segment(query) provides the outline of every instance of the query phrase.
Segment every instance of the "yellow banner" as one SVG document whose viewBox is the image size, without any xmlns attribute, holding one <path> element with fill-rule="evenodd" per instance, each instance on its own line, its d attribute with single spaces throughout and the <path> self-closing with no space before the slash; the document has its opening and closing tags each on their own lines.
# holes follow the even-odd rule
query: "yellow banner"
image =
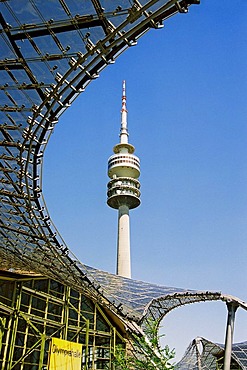
<svg viewBox="0 0 247 370">
<path fill-rule="evenodd" d="M 82 354 L 82 344 L 75 343 L 57 338 L 52 338 L 50 346 L 49 361 L 48 370 L 81 370 Z"/>
</svg>

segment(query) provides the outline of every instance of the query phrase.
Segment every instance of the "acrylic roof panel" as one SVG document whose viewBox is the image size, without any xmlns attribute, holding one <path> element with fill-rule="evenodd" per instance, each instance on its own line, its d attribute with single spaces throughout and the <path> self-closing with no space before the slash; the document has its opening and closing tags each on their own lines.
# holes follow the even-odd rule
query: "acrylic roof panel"
<svg viewBox="0 0 247 370">
<path fill-rule="evenodd" d="M 222 344 L 214 343 L 204 338 L 197 337 L 193 340 L 188 347 L 185 354 L 181 360 L 176 366 L 176 370 L 193 370 L 199 368 L 199 361 L 202 368 L 206 370 L 212 370 L 216 369 L 217 365 L 217 360 L 222 360 L 224 353 L 224 345 Z M 232 358 L 238 365 L 240 369 L 247 370 L 247 341 L 239 343 L 233 344 L 232 349 Z"/>
<path fill-rule="evenodd" d="M 191 303 L 211 300 L 225 300 L 225 297 L 219 292 L 205 292 L 187 289 L 163 286 L 158 285 L 114 275 L 103 271 L 97 270 L 87 266 L 88 270 L 95 278 L 99 284 L 98 289 L 103 292 L 105 297 L 118 308 L 118 312 L 127 317 L 133 319 L 137 322 L 141 323 L 150 317 L 150 316 L 156 320 L 160 320 L 169 312 L 173 309 L 179 306 Z"/>
<path fill-rule="evenodd" d="M 233 354 L 233 358 L 235 358 L 238 362 L 244 368 L 242 369 L 247 369 L 247 341 L 241 343 L 237 343 L 233 344 L 233 349 L 232 347 Z"/>
<path fill-rule="evenodd" d="M 138 38 L 151 28 L 157 29 L 161 27 L 164 21 L 178 12 L 186 12 L 191 4 L 199 3 L 199 0 L 144 0 L 140 1 L 114 0 L 55 0 L 51 1 L 31 0 L 9 0 L 0 2 L 0 167 L 0 224 L 0 262 L 6 268 L 14 268 L 33 271 L 53 278 L 89 294 L 121 314 L 140 320 L 145 313 L 159 317 L 178 305 L 206 299 L 222 299 L 219 293 L 195 292 L 182 289 L 168 288 L 122 278 L 93 269 L 79 262 L 66 245 L 51 221 L 43 199 L 41 178 L 43 155 L 50 136 L 60 116 L 85 89 L 90 82 L 97 78 L 102 69 L 114 62 L 121 53 L 129 47 L 136 45 Z"/>
</svg>

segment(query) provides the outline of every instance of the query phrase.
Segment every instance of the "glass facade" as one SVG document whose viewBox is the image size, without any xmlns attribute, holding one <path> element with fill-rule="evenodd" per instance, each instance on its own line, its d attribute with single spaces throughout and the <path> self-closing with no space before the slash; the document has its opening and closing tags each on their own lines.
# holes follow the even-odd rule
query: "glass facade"
<svg viewBox="0 0 247 370">
<path fill-rule="evenodd" d="M 116 321 L 112 321 L 107 312 L 89 297 L 82 294 L 69 287 L 51 279 L 35 276 L 21 275 L 7 272 L 0 277 L 0 369 L 28 370 L 46 369 L 49 355 L 49 346 L 52 338 L 58 338 L 82 344 L 82 368 L 89 369 L 110 369 L 115 346 L 121 343 L 125 346 L 124 332 L 119 327 Z"/>
</svg>

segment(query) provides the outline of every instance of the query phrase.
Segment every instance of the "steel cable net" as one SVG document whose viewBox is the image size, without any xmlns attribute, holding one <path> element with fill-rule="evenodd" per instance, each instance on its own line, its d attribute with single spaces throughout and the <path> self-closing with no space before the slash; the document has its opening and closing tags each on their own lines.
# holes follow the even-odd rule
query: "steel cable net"
<svg viewBox="0 0 247 370">
<path fill-rule="evenodd" d="M 85 89 L 89 83 L 98 77 L 103 68 L 115 62 L 116 58 L 128 48 L 136 45 L 138 38 L 151 28 L 156 29 L 162 28 L 164 21 L 179 12 L 186 13 L 190 5 L 199 3 L 199 0 L 160 0 L 144 1 L 55 0 L 51 1 L 33 0 L 0 1 L 0 38 L 0 164 L 1 168 L 0 193 L 1 230 L 0 260 L 5 269 L 15 269 L 34 272 L 55 279 L 95 298 L 100 302 L 107 305 L 122 315 L 126 315 L 140 321 L 144 313 L 159 316 L 167 312 L 167 307 L 177 306 L 177 299 L 181 304 L 190 303 L 199 299 L 220 299 L 220 293 L 203 293 L 181 289 L 158 286 L 128 279 L 124 279 L 89 267 L 79 262 L 66 245 L 50 219 L 42 193 L 42 171 L 43 155 L 50 136 L 60 116 Z M 119 293 L 119 286 L 124 286 L 123 292 Z M 168 296 L 166 304 L 160 303 Z M 173 298 L 177 294 L 184 298 Z M 154 300 L 163 297 L 159 302 Z"/>
<path fill-rule="evenodd" d="M 206 370 L 223 369 L 224 349 L 224 345 L 220 344 L 214 343 L 204 338 L 198 337 L 191 342 L 186 351 L 185 354 L 179 363 L 175 367 L 176 370 Z M 239 369 L 243 370 L 247 369 L 247 341 L 233 344 L 232 350 L 231 365 L 231 369 Z"/>
</svg>

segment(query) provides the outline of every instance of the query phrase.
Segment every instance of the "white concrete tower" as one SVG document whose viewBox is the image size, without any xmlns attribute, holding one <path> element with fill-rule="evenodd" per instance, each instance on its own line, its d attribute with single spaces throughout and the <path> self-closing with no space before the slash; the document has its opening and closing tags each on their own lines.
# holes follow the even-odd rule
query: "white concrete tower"
<svg viewBox="0 0 247 370">
<path fill-rule="evenodd" d="M 131 278 L 130 238 L 129 209 L 137 208 L 140 204 L 140 184 L 138 180 L 140 173 L 140 161 L 138 157 L 133 154 L 135 149 L 134 146 L 128 143 L 127 115 L 125 81 L 123 81 L 122 107 L 121 112 L 120 143 L 114 146 L 113 150 L 115 154 L 110 157 L 108 161 L 108 175 L 111 179 L 108 184 L 107 203 L 111 208 L 118 209 L 118 230 L 117 253 L 117 263 L 116 274 L 126 277 Z"/>
</svg>

